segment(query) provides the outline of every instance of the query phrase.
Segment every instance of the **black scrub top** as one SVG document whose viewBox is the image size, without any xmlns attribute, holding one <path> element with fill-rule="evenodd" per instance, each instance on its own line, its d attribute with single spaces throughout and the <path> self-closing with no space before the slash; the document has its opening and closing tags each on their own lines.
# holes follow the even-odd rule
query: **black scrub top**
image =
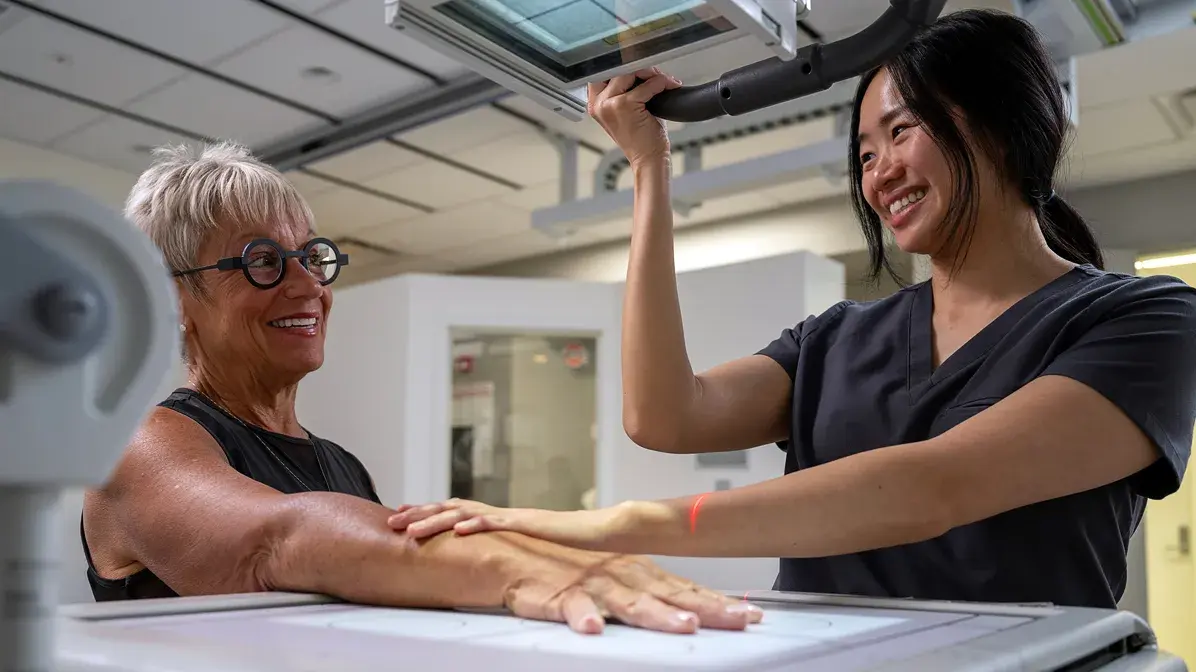
<svg viewBox="0 0 1196 672">
<path fill-rule="evenodd" d="M 1129 478 L 1100 488 L 1028 506 L 958 528 L 924 542 L 835 557 L 781 559 L 775 590 L 992 602 L 1048 602 L 1068 606 L 1115 607 L 1126 586 L 1126 547 L 1141 519 L 1147 498 L 1160 498 L 1177 491 L 1191 451 L 1196 409 L 1196 290 L 1173 277 L 1132 277 L 1080 265 L 1019 301 L 935 369 L 932 357 L 932 291 L 928 282 L 911 286 L 877 302 L 844 302 L 787 330 L 760 352 L 778 362 L 794 380 L 790 439 L 782 444 L 788 473 L 879 447 L 926 440 L 960 424 L 1041 375 L 1070 376 L 1103 394 L 1134 420 L 1158 448 L 1158 461 Z"/>
</svg>

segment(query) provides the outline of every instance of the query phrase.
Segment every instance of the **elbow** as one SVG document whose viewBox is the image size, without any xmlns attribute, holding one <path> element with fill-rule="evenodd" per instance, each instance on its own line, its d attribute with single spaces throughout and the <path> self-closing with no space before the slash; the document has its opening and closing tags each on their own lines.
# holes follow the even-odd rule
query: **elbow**
<svg viewBox="0 0 1196 672">
<path fill-rule="evenodd" d="M 246 578 L 253 592 L 266 592 L 291 590 L 306 591 L 312 588 L 297 579 L 302 573 L 301 525 L 302 517 L 290 501 L 284 501 L 276 512 L 266 517 L 246 537 L 241 557 L 243 566 L 237 574 Z M 283 500 L 294 500 L 288 497 Z"/>
<path fill-rule="evenodd" d="M 641 447 L 658 452 L 667 453 L 676 453 L 681 452 L 683 444 L 680 436 L 680 432 L 675 430 L 667 423 L 656 421 L 648 421 L 644 419 L 645 414 L 639 413 L 625 409 L 623 419 L 623 426 L 626 434 L 632 442 Z"/>
</svg>

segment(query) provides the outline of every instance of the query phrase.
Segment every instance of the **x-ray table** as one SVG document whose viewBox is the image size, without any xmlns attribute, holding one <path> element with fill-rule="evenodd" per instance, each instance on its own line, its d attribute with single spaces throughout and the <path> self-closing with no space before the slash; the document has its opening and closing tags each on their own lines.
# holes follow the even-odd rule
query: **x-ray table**
<svg viewBox="0 0 1196 672">
<path fill-rule="evenodd" d="M 1152 632 L 1142 620 L 1126 612 L 1027 605 L 970 604 L 760 592 L 748 597 L 766 611 L 764 621 L 744 632 L 704 630 L 695 635 L 669 635 L 612 624 L 599 636 L 575 634 L 560 624 L 530 621 L 495 613 L 375 608 L 344 604 L 315 596 L 276 594 L 170 599 L 64 607 L 58 647 L 59 672 L 351 672 L 359 670 L 508 670 L 524 672 L 617 670 L 621 672 L 754 671 L 852 672 L 866 670 L 989 672 L 1023 670 L 1101 670 L 1105 672 L 1184 672 L 1185 663 L 1154 648 Z"/>
</svg>

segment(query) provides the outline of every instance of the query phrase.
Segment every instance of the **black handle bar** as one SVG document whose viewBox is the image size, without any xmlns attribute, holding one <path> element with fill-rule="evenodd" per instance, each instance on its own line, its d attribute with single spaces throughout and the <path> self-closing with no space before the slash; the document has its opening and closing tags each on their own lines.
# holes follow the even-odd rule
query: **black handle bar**
<svg viewBox="0 0 1196 672">
<path fill-rule="evenodd" d="M 680 122 L 699 122 L 723 116 L 744 114 L 824 90 L 836 83 L 862 74 L 882 64 L 901 50 L 921 30 L 935 21 L 943 10 L 946 0 L 890 0 L 890 7 L 874 22 L 856 34 L 828 44 L 813 44 L 800 48 L 793 59 L 786 62 L 774 57 L 725 73 L 716 81 L 664 91 L 648 102 L 647 109 L 658 118 Z"/>
</svg>

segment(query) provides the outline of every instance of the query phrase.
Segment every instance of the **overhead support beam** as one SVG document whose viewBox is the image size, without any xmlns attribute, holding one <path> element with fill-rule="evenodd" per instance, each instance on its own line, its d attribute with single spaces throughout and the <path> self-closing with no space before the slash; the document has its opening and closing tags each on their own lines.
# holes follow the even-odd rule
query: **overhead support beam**
<svg viewBox="0 0 1196 672">
<path fill-rule="evenodd" d="M 350 118 L 337 125 L 303 134 L 263 149 L 259 154 L 263 160 L 282 171 L 291 170 L 312 162 L 331 157 L 388 137 L 474 109 L 512 95 L 507 89 L 480 76 L 470 75 L 452 81 L 443 86 L 391 102 Z"/>
<path fill-rule="evenodd" d="M 688 171 L 673 178 L 671 190 L 675 209 L 677 204 L 690 204 L 793 182 L 809 177 L 822 175 L 828 166 L 837 166 L 846 163 L 848 143 L 844 136 L 770 155 L 705 170 Z M 568 236 L 584 226 L 604 223 L 622 217 L 630 217 L 633 209 L 633 189 L 610 192 L 597 191 L 592 198 L 572 201 L 534 211 L 532 215 L 532 227 L 552 237 Z"/>
</svg>

